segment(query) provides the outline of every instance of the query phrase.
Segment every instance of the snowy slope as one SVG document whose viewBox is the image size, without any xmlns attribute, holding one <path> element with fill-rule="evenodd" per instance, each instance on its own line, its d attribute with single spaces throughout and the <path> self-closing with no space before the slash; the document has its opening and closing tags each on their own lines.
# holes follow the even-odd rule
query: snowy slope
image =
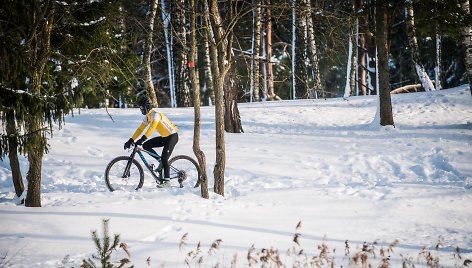
<svg viewBox="0 0 472 268">
<path fill-rule="evenodd" d="M 212 194 L 210 200 L 200 199 L 198 189 L 157 189 L 148 173 L 143 189 L 134 193 L 108 192 L 103 180 L 104 167 L 115 156 L 128 154 L 122 147 L 139 123 L 141 116 L 137 109 L 109 109 L 113 122 L 104 110 L 82 110 L 67 118 L 64 128 L 55 130 L 49 154 L 45 156 L 43 164 L 42 208 L 28 208 L 16 205 L 8 160 L 0 162 L 0 257 L 6 254 L 7 267 L 79 267 L 82 260 L 96 251 L 90 235 L 91 230 L 101 230 L 102 219 L 110 219 L 111 233 L 120 233 L 122 241 L 127 243 L 135 267 L 148 267 L 145 260 L 150 257 L 150 267 L 187 267 L 185 259 L 194 267 L 196 261 L 186 256 L 200 241 L 204 267 L 220 266 L 229 267 L 236 257 L 236 267 L 248 267 L 248 250 L 254 245 L 253 258 L 263 247 L 277 249 L 283 262 L 288 266 L 320 256 L 319 246 L 324 243 L 328 248 L 330 262 L 334 261 L 336 267 L 351 265 L 364 242 L 375 248 L 376 258 L 369 254 L 369 261 L 375 268 L 381 263 L 380 248 L 387 249 L 390 243 L 399 240 L 394 250 L 387 253 L 394 267 L 401 266 L 402 259 L 409 259 L 418 267 L 426 267 L 425 261 L 419 255 L 426 246 L 444 267 L 460 266 L 466 258 L 472 259 L 472 99 L 468 86 L 443 91 L 392 95 L 395 127 L 380 127 L 371 123 L 376 113 L 377 97 L 354 97 L 346 101 L 339 99 L 268 102 L 239 105 L 244 134 L 226 134 L 226 170 L 225 197 Z M 180 141 L 173 154 L 192 154 L 193 108 L 162 109 L 180 128 Z M 215 158 L 213 107 L 203 107 L 202 112 L 202 148 L 206 154 L 210 186 Z M 221 247 L 210 254 L 209 249 L 214 239 L 222 239 Z M 178 246 L 184 233 L 188 233 L 185 245 Z M 116 259 L 123 257 L 125 253 L 120 250 L 112 255 Z M 299 245 L 293 242 L 294 233 L 300 233 Z M 21 158 L 22 171 L 25 175 L 27 162 Z M 455 257 L 456 246 L 460 248 L 462 259 Z M 299 257 L 289 250 L 305 250 Z M 349 240 L 349 253 L 346 257 L 345 240 Z M 439 251 L 433 250 L 440 240 Z M 295 228 L 301 220 L 301 228 Z"/>
</svg>

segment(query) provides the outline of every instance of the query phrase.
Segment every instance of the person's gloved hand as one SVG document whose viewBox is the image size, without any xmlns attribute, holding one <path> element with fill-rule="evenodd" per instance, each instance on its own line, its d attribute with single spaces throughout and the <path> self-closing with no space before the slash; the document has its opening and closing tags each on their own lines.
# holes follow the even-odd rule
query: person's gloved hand
<svg viewBox="0 0 472 268">
<path fill-rule="evenodd" d="M 126 143 L 125 141 L 124 148 L 125 150 L 130 148 L 131 146 L 134 142 L 132 138 L 130 138 Z"/>
<path fill-rule="evenodd" d="M 142 145 L 144 142 L 145 141 L 147 140 L 147 137 L 144 135 L 134 143 L 137 145 Z"/>
</svg>

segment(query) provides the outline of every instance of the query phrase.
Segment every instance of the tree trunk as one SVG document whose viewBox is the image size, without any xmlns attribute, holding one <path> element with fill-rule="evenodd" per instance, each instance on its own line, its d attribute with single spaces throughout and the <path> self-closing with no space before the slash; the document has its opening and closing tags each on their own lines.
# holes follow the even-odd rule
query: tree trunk
<svg viewBox="0 0 472 268">
<path fill-rule="evenodd" d="M 8 153 L 12 174 L 12 178 L 15 191 L 17 197 L 20 197 L 23 193 L 25 189 L 24 187 L 23 180 L 19 164 L 18 155 L 18 145 L 16 136 L 18 135 L 17 129 L 15 121 L 14 112 L 10 111 L 6 113 L 6 132 L 9 137 L 9 142 L 8 140 L 9 148 L 9 153 Z"/>
<path fill-rule="evenodd" d="M 153 83 L 152 78 L 152 74 L 151 59 L 153 43 L 153 35 L 155 20 L 158 4 L 158 0 L 151 0 L 150 5 L 150 11 L 148 17 L 147 26 L 147 30 L 145 44 L 143 59 L 144 69 L 144 80 L 147 96 L 151 102 L 154 107 L 158 107 L 158 103 Z"/>
<path fill-rule="evenodd" d="M 292 67 L 292 98 L 296 100 L 297 90 L 296 67 L 297 67 L 296 62 L 296 49 L 297 41 L 296 43 L 297 37 L 297 29 L 296 25 L 297 21 L 297 18 L 296 13 L 297 15 L 296 9 L 297 3 L 296 5 L 296 0 L 292 0 L 291 4 L 292 18 L 292 49 L 291 53 L 292 59 L 291 57 Z"/>
<path fill-rule="evenodd" d="M 441 80 L 441 37 L 438 31 L 436 34 L 436 58 L 435 77 L 435 83 L 437 91 L 442 89 Z"/>
<path fill-rule="evenodd" d="M 27 150 L 29 165 L 29 167 L 26 178 L 28 182 L 28 190 L 25 202 L 26 207 L 41 207 L 41 172 L 42 168 L 43 146 L 45 146 L 46 141 L 44 136 L 42 134 L 44 130 L 42 128 L 42 115 L 29 115 L 27 119 L 26 119 L 28 123 L 27 127 L 28 143 Z"/>
<path fill-rule="evenodd" d="M 191 8 L 190 31 L 190 42 L 189 65 L 189 71 L 192 85 L 193 89 L 194 111 L 195 116 L 194 119 L 194 126 L 193 149 L 198 161 L 200 169 L 200 176 L 199 181 L 201 192 L 201 196 L 207 199 L 209 198 L 208 185 L 208 179 L 206 169 L 206 158 L 204 153 L 200 147 L 200 133 L 201 129 L 200 125 L 201 121 L 200 116 L 200 90 L 198 78 L 197 73 L 195 69 L 196 63 L 197 48 L 196 33 L 196 14 L 197 12 L 195 2 L 197 0 L 190 0 Z"/>
<path fill-rule="evenodd" d="M 306 16 L 306 12 L 304 7 L 303 2 L 299 9 L 297 9 L 299 16 L 297 23 L 298 30 L 296 33 L 296 42 L 297 52 L 295 57 L 296 65 L 296 69 L 294 70 L 296 77 L 297 90 L 297 94 L 296 98 L 309 98 L 309 89 L 307 85 L 308 77 L 308 73 L 306 63 L 307 53 L 307 37 Z"/>
<path fill-rule="evenodd" d="M 164 34 L 166 46 L 167 61 L 168 69 L 169 81 L 170 103 L 170 107 L 177 107 L 175 85 L 174 63 L 173 48 L 173 38 L 172 34 L 169 34 L 170 30 L 170 26 L 171 16 L 170 12 L 167 9 L 166 0 L 161 0 L 162 19 L 164 28 Z"/>
<path fill-rule="evenodd" d="M 266 65 L 267 63 L 268 83 L 268 100 L 281 100 L 281 98 L 275 94 L 274 85 L 274 81 L 273 68 L 271 60 L 272 56 L 272 26 L 271 5 L 270 0 L 266 0 L 266 16 L 267 24 L 266 22 L 267 42 L 267 60 Z"/>
<path fill-rule="evenodd" d="M 389 19 L 388 10 L 388 0 L 376 0 L 376 18 L 375 22 L 376 26 L 376 43 L 378 51 L 378 64 L 379 68 L 378 73 L 379 80 L 380 122 L 381 126 L 394 125 L 390 92 L 389 91 L 389 80 L 388 57 L 389 53 L 388 44 L 388 23 Z"/>
<path fill-rule="evenodd" d="M 424 66 L 420 62 L 419 49 L 416 34 L 416 28 L 414 22 L 414 12 L 413 7 L 411 0 L 407 2 L 407 17 L 408 37 L 411 50 L 412 54 L 413 63 L 420 81 L 426 91 L 435 90 L 433 85 L 428 75 L 425 70 Z"/>
<path fill-rule="evenodd" d="M 211 66 L 210 49 L 210 45 L 208 37 L 208 34 L 203 34 L 204 46 L 204 61 L 205 67 L 204 65 L 205 81 L 206 89 L 204 97 L 205 97 L 204 102 L 207 105 L 213 105 L 215 102 L 215 97 L 214 84 L 212 70 Z"/>
<path fill-rule="evenodd" d="M 367 58 L 366 37 L 366 32 L 367 28 L 366 21 L 366 13 L 364 12 L 357 15 L 359 19 L 358 23 L 359 23 L 358 27 L 360 28 L 359 39 L 359 47 L 357 48 L 358 52 L 358 57 L 357 59 L 359 63 L 359 76 L 358 87 L 360 90 L 360 94 L 367 95 L 367 83 L 366 78 L 367 74 L 366 69 L 367 71 L 367 63 L 366 56 Z"/>
<path fill-rule="evenodd" d="M 322 93 L 322 86 L 319 65 L 318 50 L 316 44 L 315 35 L 312 16 L 310 0 L 303 0 L 305 1 L 307 29 L 308 35 L 308 41 L 311 52 L 310 57 L 314 75 L 314 85 L 313 90 L 309 90 L 309 99 Z"/>
<path fill-rule="evenodd" d="M 214 192 L 224 196 L 224 182 L 225 160 L 225 147 L 224 124 L 224 80 L 230 68 L 231 54 L 228 54 L 228 45 L 227 40 L 224 39 L 224 28 L 220 15 L 217 0 L 210 0 L 209 12 L 205 12 L 207 33 L 209 34 L 212 63 L 212 70 L 214 74 L 215 106 L 216 142 L 216 160 L 214 170 Z M 212 26 L 215 31 L 210 31 Z M 210 25 L 210 18 L 212 18 L 211 25 Z M 207 0 L 205 0 L 205 5 Z"/>
<path fill-rule="evenodd" d="M 55 1 L 47 1 L 42 4 L 37 2 L 38 7 L 37 10 L 42 16 L 38 16 L 37 27 L 32 29 L 32 36 L 27 45 L 30 49 L 30 62 L 32 74 L 32 78 L 30 94 L 39 98 L 41 97 L 42 76 L 49 57 L 51 48 L 50 44 L 51 38 L 51 34 L 54 22 L 53 18 L 55 13 Z M 43 114 L 39 113 L 33 113 L 25 116 L 27 137 L 25 149 L 28 156 L 29 166 L 26 178 L 28 183 L 28 190 L 25 202 L 25 206 L 30 207 L 41 207 L 41 177 L 42 159 L 44 151 L 47 146 L 47 142 L 43 127 Z"/>
<path fill-rule="evenodd" d="M 470 27 L 465 27 L 463 31 L 464 38 L 465 54 L 466 60 L 465 58 L 467 74 L 471 95 L 472 93 L 472 27 L 468 26 Z M 471 12 L 470 8 L 471 10 L 470 0 L 463 0 L 462 7 L 466 13 L 466 14 L 470 14 Z"/>
<path fill-rule="evenodd" d="M 237 97 L 238 91 L 237 86 L 236 73 L 234 68 L 231 73 L 226 77 L 225 86 L 224 98 L 225 102 L 225 121 L 224 125 L 225 127 L 225 131 L 231 133 L 240 133 L 244 132 L 242 126 L 240 118 L 239 110 L 237 104 Z"/>
<path fill-rule="evenodd" d="M 238 81 L 236 73 L 236 68 L 232 68 L 231 75 L 225 75 L 224 97 L 225 105 L 224 109 L 225 125 L 225 131 L 232 133 L 239 133 L 243 132 L 240 117 L 239 111 L 237 103 L 238 95 Z M 232 46 L 234 35 L 231 29 L 226 29 L 230 31 L 227 35 L 226 40 L 223 41 L 227 43 L 227 50 L 226 54 L 228 58 L 227 61 L 230 62 L 233 54 L 232 50 Z M 236 18 L 234 8 L 232 2 L 233 1 L 229 1 L 229 12 L 227 13 L 227 17 L 230 22 Z M 225 72 L 229 74 L 229 69 Z"/>
<path fill-rule="evenodd" d="M 177 1 L 173 1 L 172 9 L 175 16 L 172 17 L 173 21 L 174 31 L 175 36 L 173 49 L 174 55 L 176 97 L 178 107 L 189 107 L 191 104 L 191 99 L 189 87 L 188 83 L 187 58 L 186 24 L 185 17 L 185 0 L 179 0 Z"/>
<path fill-rule="evenodd" d="M 260 94 L 259 96 L 260 88 L 260 57 L 261 37 L 262 21 L 261 23 L 262 18 L 261 5 L 261 0 L 253 0 L 253 16 L 254 20 L 253 31 L 252 47 L 251 70 L 251 74 L 252 80 L 250 96 L 250 101 L 260 101 Z"/>
<path fill-rule="evenodd" d="M 353 61 L 355 60 L 355 56 L 353 56 L 353 41 L 352 34 L 353 36 L 352 26 L 351 29 L 348 44 L 348 59 L 346 71 L 346 81 L 344 93 L 343 97 L 345 100 L 349 98 L 352 95 L 355 79 L 351 79 L 354 78 L 354 66 Z"/>
</svg>

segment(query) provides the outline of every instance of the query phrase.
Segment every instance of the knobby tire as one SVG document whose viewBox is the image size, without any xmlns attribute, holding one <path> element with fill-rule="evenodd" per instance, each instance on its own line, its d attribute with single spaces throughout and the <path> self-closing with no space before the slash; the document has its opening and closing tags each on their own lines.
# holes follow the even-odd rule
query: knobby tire
<svg viewBox="0 0 472 268">
<path fill-rule="evenodd" d="M 131 163 L 130 171 L 126 174 L 124 174 L 125 169 L 130 159 L 130 156 L 120 156 L 113 159 L 107 166 L 105 172 L 105 178 L 106 184 L 108 188 L 112 192 L 116 190 L 129 191 L 134 191 L 139 189 L 143 186 L 144 180 L 144 173 L 142 167 L 135 158 Z"/>
</svg>

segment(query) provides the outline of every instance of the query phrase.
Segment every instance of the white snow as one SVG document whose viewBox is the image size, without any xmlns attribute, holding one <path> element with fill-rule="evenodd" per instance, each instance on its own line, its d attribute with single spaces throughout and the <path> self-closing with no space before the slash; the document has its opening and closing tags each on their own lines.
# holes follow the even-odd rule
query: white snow
<svg viewBox="0 0 472 268">
<path fill-rule="evenodd" d="M 389 255 L 392 267 L 400 267 L 404 257 L 419 267 L 427 267 L 420 254 L 425 246 L 435 256 L 443 267 L 460 266 L 464 260 L 472 258 L 472 98 L 468 86 L 431 92 L 392 95 L 395 128 L 371 125 L 376 112 L 376 96 L 330 99 L 248 103 L 239 105 L 244 134 L 226 134 L 226 148 L 225 197 L 211 193 L 210 199 L 201 199 L 197 189 L 157 189 L 150 175 L 146 174 L 144 189 L 133 193 L 108 192 L 102 174 L 108 162 L 116 156 L 129 154 L 122 146 L 140 123 L 141 116 L 138 109 L 108 109 L 115 122 L 112 122 L 104 109 L 83 109 L 74 116 L 67 116 L 65 127 L 54 131 L 50 151 L 43 160 L 42 208 L 29 208 L 16 204 L 8 158 L 0 162 L 0 265 L 5 254 L 6 267 L 79 267 L 83 259 L 91 256 L 96 250 L 90 232 L 97 229 L 101 237 L 102 219 L 110 219 L 110 232 L 121 234 L 121 242 L 127 242 L 134 267 L 148 267 L 145 260 L 150 257 L 150 267 L 186 267 L 187 254 L 201 244 L 202 267 L 230 267 L 236 253 L 236 267 L 248 267 L 248 252 L 254 244 L 253 257 L 264 248 L 277 249 L 284 264 L 289 267 L 306 258 L 288 251 L 303 249 L 307 259 L 320 255 L 319 245 L 328 245 L 329 261 L 334 260 L 335 267 L 361 267 L 352 264 L 353 254 L 361 250 L 363 241 L 376 248 L 376 258 L 369 254 L 369 262 L 377 268 L 381 261 L 380 250 L 398 239 L 399 243 Z M 160 109 L 180 127 L 180 140 L 173 154 L 192 154 L 193 108 Z M 211 188 L 213 184 L 212 172 L 215 159 L 214 107 L 202 107 L 202 145 L 206 156 Z M 222 239 L 219 249 L 209 253 L 211 244 L 217 239 Z M 120 249 L 112 254 L 114 260 L 124 257 L 125 253 Z M 27 162 L 23 156 L 20 160 L 24 177 L 27 170 Z M 345 256 L 345 240 L 350 244 L 350 256 Z M 455 257 L 455 247 L 460 247 L 462 260 Z M 294 233 L 299 233 L 300 246 L 293 242 Z M 181 237 L 187 233 L 187 239 L 180 250 Z M 188 259 L 191 267 L 197 267 L 196 261 Z M 441 241 L 438 252 L 433 248 Z M 295 228 L 301 220 L 301 228 Z"/>
</svg>

